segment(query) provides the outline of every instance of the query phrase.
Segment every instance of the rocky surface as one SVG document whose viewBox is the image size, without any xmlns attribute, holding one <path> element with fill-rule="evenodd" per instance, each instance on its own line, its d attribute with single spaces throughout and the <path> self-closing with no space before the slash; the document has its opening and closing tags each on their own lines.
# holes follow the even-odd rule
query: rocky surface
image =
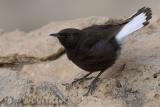
<svg viewBox="0 0 160 107">
<path fill-rule="evenodd" d="M 48 36 L 50 34 L 58 31 L 64 28 L 73 27 L 80 28 L 80 29 L 94 24 L 113 23 L 118 23 L 119 21 L 110 20 L 105 17 L 91 17 L 87 18 L 68 21 L 58 22 L 53 22 L 41 28 L 31 32 L 27 33 L 17 30 L 10 32 L 6 32 L 0 33 L 0 102 L 0 106 L 5 107 L 23 107 L 21 106 L 30 107 L 66 107 L 64 106 L 71 107 L 160 107 L 160 38 L 160 28 L 159 30 L 160 22 L 159 18 L 154 18 L 154 21 L 147 27 L 133 34 L 124 40 L 122 47 L 122 51 L 120 56 L 116 63 L 103 74 L 98 84 L 97 90 L 93 95 L 87 96 L 83 96 L 87 90 L 89 84 L 92 80 L 87 80 L 81 84 L 75 84 L 71 87 L 69 84 L 76 78 L 83 76 L 86 72 L 79 68 L 70 61 L 69 61 L 64 53 L 64 49 L 59 43 L 56 38 Z M 126 65 L 122 71 L 121 69 L 122 65 Z"/>
</svg>

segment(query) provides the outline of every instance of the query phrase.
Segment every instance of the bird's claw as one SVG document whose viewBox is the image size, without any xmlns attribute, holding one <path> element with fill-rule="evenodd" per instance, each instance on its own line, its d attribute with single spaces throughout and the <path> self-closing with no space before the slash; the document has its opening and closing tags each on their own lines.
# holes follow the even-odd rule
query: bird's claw
<svg viewBox="0 0 160 107">
<path fill-rule="evenodd" d="M 79 78 L 81 79 L 75 79 L 72 83 L 71 82 L 72 86 L 77 83 L 82 83 L 84 80 L 84 78 Z"/>
<path fill-rule="evenodd" d="M 84 96 L 88 96 L 89 94 L 93 95 L 93 94 L 96 89 L 97 85 L 96 84 L 98 80 L 98 77 L 97 79 L 93 80 L 89 87 L 89 88 L 86 94 L 82 95 Z"/>
<path fill-rule="evenodd" d="M 86 80 L 89 80 L 93 78 L 94 77 L 91 77 L 87 78 L 82 78 L 76 79 L 72 82 L 72 86 L 77 83 L 81 84 L 83 82 Z"/>
</svg>

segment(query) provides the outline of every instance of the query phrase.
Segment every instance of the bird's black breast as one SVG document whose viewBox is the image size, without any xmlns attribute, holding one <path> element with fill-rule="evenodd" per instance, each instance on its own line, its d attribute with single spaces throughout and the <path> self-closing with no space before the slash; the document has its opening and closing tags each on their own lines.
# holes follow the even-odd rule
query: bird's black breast
<svg viewBox="0 0 160 107">
<path fill-rule="evenodd" d="M 113 39 L 114 40 L 108 41 L 104 40 L 100 40 L 95 44 L 92 47 L 84 46 L 84 44 L 82 44 L 74 50 L 70 51 L 67 51 L 67 55 L 69 58 L 71 60 L 78 66 L 83 69 L 87 71 L 92 72 L 102 70 L 104 70 L 111 66 L 113 63 L 114 65 L 115 60 L 117 59 L 120 48 L 119 44 Z"/>
</svg>

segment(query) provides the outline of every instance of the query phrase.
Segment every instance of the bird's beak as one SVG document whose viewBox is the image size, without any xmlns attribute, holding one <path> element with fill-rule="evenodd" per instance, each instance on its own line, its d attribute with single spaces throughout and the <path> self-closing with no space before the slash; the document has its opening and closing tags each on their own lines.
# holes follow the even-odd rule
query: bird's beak
<svg viewBox="0 0 160 107">
<path fill-rule="evenodd" d="M 50 36 L 58 37 L 61 36 L 57 33 L 52 33 L 54 34 L 50 34 Z"/>
</svg>

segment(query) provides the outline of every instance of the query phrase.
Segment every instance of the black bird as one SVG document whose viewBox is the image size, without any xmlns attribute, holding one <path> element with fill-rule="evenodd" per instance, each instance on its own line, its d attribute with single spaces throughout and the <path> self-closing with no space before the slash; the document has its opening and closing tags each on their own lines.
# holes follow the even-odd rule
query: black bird
<svg viewBox="0 0 160 107">
<path fill-rule="evenodd" d="M 152 17 L 152 13 L 150 8 L 144 7 L 140 9 L 139 9 L 136 14 L 119 24 L 97 25 L 93 25 L 89 27 L 79 30 L 81 29 L 70 28 L 64 29 L 59 32 L 55 34 L 49 34 L 58 38 L 60 42 L 64 47 L 66 51 L 66 53 L 69 59 L 70 60 L 79 67 L 89 72 L 89 73 L 80 79 L 77 80 L 82 80 L 86 79 L 89 75 L 93 73 L 93 72 L 100 71 L 100 72 L 96 77 L 91 83 L 88 91 L 86 94 L 87 96 L 90 92 L 92 94 L 96 87 L 96 83 L 100 75 L 108 68 L 114 64 L 116 60 L 119 55 L 121 48 L 121 41 L 131 33 L 149 24 L 149 21 Z"/>
</svg>

